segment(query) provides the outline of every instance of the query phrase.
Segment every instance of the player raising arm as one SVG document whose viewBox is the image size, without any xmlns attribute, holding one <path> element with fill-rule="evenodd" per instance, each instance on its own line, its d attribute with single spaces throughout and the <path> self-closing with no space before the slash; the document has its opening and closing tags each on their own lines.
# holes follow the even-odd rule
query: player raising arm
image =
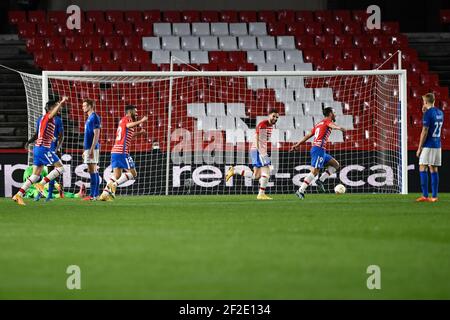
<svg viewBox="0 0 450 320">
<path fill-rule="evenodd" d="M 423 195 L 415 200 L 419 202 L 434 202 L 438 201 L 438 190 L 439 180 L 438 167 L 441 166 L 441 130 L 443 125 L 444 115 L 442 111 L 434 106 L 435 98 L 433 93 L 428 93 L 422 97 L 423 102 L 423 106 L 422 110 L 424 111 L 423 120 L 423 126 L 420 138 L 418 149 L 416 154 L 419 159 L 419 167 L 422 193 Z M 429 168 L 431 175 L 432 198 L 428 198 L 428 168 Z"/>
<path fill-rule="evenodd" d="M 120 120 L 116 133 L 115 143 L 111 151 L 111 164 L 113 169 L 113 173 L 109 180 L 105 189 L 99 198 L 102 201 L 106 201 L 110 199 L 110 196 L 114 199 L 116 187 L 127 181 L 134 179 L 137 175 L 134 162 L 129 153 L 132 138 L 136 135 L 135 132 L 135 128 L 149 119 L 145 116 L 139 120 L 137 120 L 137 108 L 132 105 L 127 105 L 125 108 L 126 115 Z M 143 134 L 144 130 L 137 134 Z M 122 173 L 124 169 L 126 172 Z"/>
<path fill-rule="evenodd" d="M 88 117 L 85 123 L 84 142 L 84 147 L 83 158 L 84 164 L 87 164 L 90 177 L 90 195 L 82 200 L 95 200 L 99 195 L 100 176 L 98 172 L 99 154 L 99 147 L 100 149 L 99 141 L 101 125 L 101 120 L 95 111 L 95 101 L 90 99 L 84 99 L 82 106 L 83 112 L 87 114 Z"/>
<path fill-rule="evenodd" d="M 319 187 L 320 191 L 325 192 L 325 189 L 323 183 L 328 177 L 336 172 L 339 168 L 339 162 L 327 153 L 325 148 L 332 130 L 340 130 L 345 133 L 345 129 L 333 123 L 336 119 L 333 108 L 328 107 L 323 110 L 324 119 L 315 125 L 309 134 L 291 148 L 291 151 L 298 150 L 299 146 L 314 136 L 313 145 L 310 151 L 312 168 L 309 174 L 305 177 L 301 186 L 296 194 L 299 198 L 303 200 L 305 196 L 304 193 L 307 188 L 318 174 L 321 168 L 327 167 L 320 177 L 316 182 L 317 186 Z"/>
<path fill-rule="evenodd" d="M 226 181 L 229 181 L 235 174 L 254 179 L 259 179 L 260 188 L 257 198 L 259 200 L 271 200 L 271 198 L 264 193 L 269 181 L 271 160 L 268 154 L 268 145 L 272 133 L 273 127 L 278 120 L 279 116 L 278 110 L 272 109 L 269 113 L 268 119 L 262 121 L 256 126 L 255 138 L 250 150 L 250 155 L 252 160 L 253 172 L 244 170 L 236 173 L 234 167 L 230 167 L 226 175 Z"/>
<path fill-rule="evenodd" d="M 67 97 L 63 97 L 61 101 L 57 102 L 53 101 L 48 101 L 45 108 L 46 114 L 40 117 L 37 122 L 37 126 L 36 130 L 37 134 L 37 139 L 33 151 L 33 173 L 24 183 L 17 193 L 12 199 L 20 205 L 25 205 L 23 197 L 27 189 L 34 183 L 36 188 L 43 196 L 45 184 L 59 177 L 64 171 L 62 163 L 56 153 L 51 148 L 55 130 L 55 117 L 67 100 Z M 47 165 L 53 165 L 54 169 L 38 183 L 36 183 L 40 178 L 43 167 Z"/>
</svg>

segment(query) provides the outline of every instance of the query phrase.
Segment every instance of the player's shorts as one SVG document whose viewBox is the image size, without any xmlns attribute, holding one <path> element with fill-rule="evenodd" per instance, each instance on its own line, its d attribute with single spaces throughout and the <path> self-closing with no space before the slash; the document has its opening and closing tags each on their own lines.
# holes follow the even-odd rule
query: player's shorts
<svg viewBox="0 0 450 320">
<path fill-rule="evenodd" d="M 135 164 L 133 160 L 129 154 L 123 153 L 111 153 L 111 164 L 113 169 L 117 168 L 124 169 L 130 169 L 135 168 Z"/>
<path fill-rule="evenodd" d="M 252 162 L 252 166 L 258 168 L 271 165 L 271 161 L 268 162 L 270 163 L 263 164 L 263 160 L 258 150 L 256 149 L 252 149 L 250 152 L 250 154 Z"/>
<path fill-rule="evenodd" d="M 93 158 L 89 158 L 89 150 L 84 150 L 83 155 L 83 163 L 86 164 L 98 164 L 99 162 L 99 149 L 94 149 L 93 156 Z"/>
<path fill-rule="evenodd" d="M 324 167 L 333 157 L 327 153 L 326 153 L 325 149 L 315 146 L 310 150 L 311 162 L 311 166 L 314 168 L 318 168 L 320 169 Z"/>
<path fill-rule="evenodd" d="M 38 166 L 43 166 L 43 165 L 47 166 L 52 165 L 58 162 L 60 162 L 60 158 L 58 156 L 55 151 L 53 151 L 49 148 L 41 146 L 35 146 L 33 149 L 33 165 Z"/>
<path fill-rule="evenodd" d="M 419 158 L 419 165 L 441 166 L 441 148 L 429 148 L 425 147 L 422 151 Z"/>
</svg>

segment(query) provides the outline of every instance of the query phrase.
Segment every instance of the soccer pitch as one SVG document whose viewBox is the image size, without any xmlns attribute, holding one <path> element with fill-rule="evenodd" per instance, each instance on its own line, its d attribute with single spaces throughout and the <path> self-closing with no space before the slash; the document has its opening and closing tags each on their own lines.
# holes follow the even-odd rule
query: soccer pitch
<svg viewBox="0 0 450 320">
<path fill-rule="evenodd" d="M 428 298 L 450 299 L 450 194 L 441 194 L 439 203 L 414 203 L 415 195 L 331 195 L 307 195 L 306 201 L 300 201 L 293 195 L 274 195 L 274 201 L 256 201 L 254 196 L 182 196 L 160 197 L 119 197 L 113 202 L 85 202 L 78 200 L 56 200 L 50 203 L 26 201 L 27 207 L 19 207 L 9 199 L 0 199 L 0 298 L 75 299 L 115 298 L 120 299 L 352 299 Z M 381 270 L 381 290 L 369 290 L 366 286 L 368 265 L 378 265 Z M 77 264 L 81 270 L 81 290 L 68 290 L 66 267 Z"/>
</svg>

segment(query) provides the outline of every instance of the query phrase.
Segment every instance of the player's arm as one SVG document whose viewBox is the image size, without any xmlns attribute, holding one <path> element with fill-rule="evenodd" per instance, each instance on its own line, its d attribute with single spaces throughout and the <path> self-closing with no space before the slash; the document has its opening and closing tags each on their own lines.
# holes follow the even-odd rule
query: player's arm
<svg viewBox="0 0 450 320">
<path fill-rule="evenodd" d="M 423 126 L 420 136 L 420 138 L 418 148 L 416 154 L 419 158 L 422 151 L 423 147 L 424 142 L 425 144 L 426 136 L 427 138 L 429 128 L 425 126 Z"/>
<path fill-rule="evenodd" d="M 56 105 L 50 112 L 48 118 L 50 119 L 57 115 L 58 111 L 59 112 L 63 105 L 68 99 L 65 95 Z"/>
<path fill-rule="evenodd" d="M 312 131 L 307 134 L 307 135 L 303 137 L 303 139 L 299 141 L 299 142 L 292 146 L 290 151 L 294 151 L 297 150 L 300 145 L 304 143 L 308 140 L 314 135 Z"/>
<path fill-rule="evenodd" d="M 29 145 L 30 144 L 36 141 L 37 137 L 37 133 L 35 133 L 25 144 L 25 149 L 28 149 Z"/>
<path fill-rule="evenodd" d="M 339 130 L 343 132 L 347 131 L 346 130 L 346 129 L 335 124 L 330 122 L 328 125 L 328 127 L 333 128 L 331 129 Z"/>
<path fill-rule="evenodd" d="M 57 153 L 58 152 L 61 150 L 64 139 L 64 136 L 63 131 L 60 131 L 58 137 L 58 141 L 56 149 Z"/>
<path fill-rule="evenodd" d="M 143 118 L 137 121 L 128 123 L 126 125 L 127 128 L 132 128 L 137 126 L 143 123 L 149 119 L 147 118 L 149 117 L 145 116 Z"/>
</svg>

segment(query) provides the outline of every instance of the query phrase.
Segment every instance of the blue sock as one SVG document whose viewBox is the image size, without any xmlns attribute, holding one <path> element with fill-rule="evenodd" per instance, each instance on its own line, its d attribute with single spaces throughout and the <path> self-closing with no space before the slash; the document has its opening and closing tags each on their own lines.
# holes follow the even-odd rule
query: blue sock
<svg viewBox="0 0 450 320">
<path fill-rule="evenodd" d="M 52 199 L 53 197 L 53 193 L 55 185 L 55 181 L 53 180 L 49 182 L 49 186 L 48 191 L 47 199 Z"/>
<path fill-rule="evenodd" d="M 100 181 L 101 181 L 100 177 L 99 172 L 96 172 L 97 181 L 96 188 L 96 192 L 95 196 L 98 197 L 100 193 L 99 191 L 100 187 Z"/>
<path fill-rule="evenodd" d="M 428 172 L 426 171 L 420 171 L 421 188 L 423 196 L 426 197 L 428 197 L 429 193 L 428 192 Z"/>
<path fill-rule="evenodd" d="M 433 198 L 437 198 L 438 194 L 439 176 L 438 172 L 432 172 L 431 175 L 431 182 L 432 196 Z"/>
<path fill-rule="evenodd" d="M 96 178 L 96 174 L 94 173 L 90 173 L 90 194 L 88 194 L 92 197 L 94 197 L 95 192 Z"/>
</svg>

